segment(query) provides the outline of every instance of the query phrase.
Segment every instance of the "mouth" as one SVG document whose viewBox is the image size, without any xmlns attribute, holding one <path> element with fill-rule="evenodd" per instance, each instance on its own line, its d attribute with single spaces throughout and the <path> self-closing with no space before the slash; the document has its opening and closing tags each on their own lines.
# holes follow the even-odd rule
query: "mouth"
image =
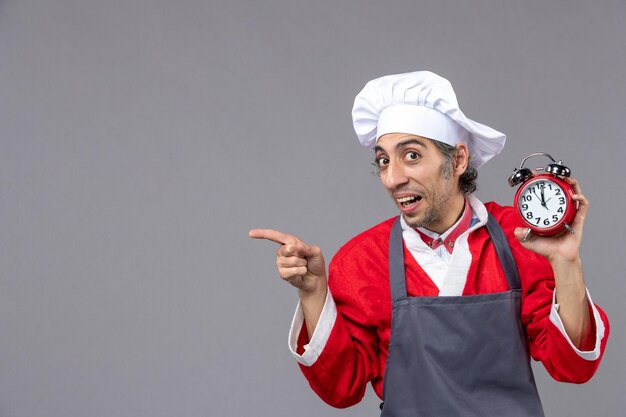
<svg viewBox="0 0 626 417">
<path fill-rule="evenodd" d="M 397 203 L 404 207 L 407 207 L 421 200 L 423 198 L 420 196 L 415 195 L 417 196 L 409 196 L 398 198 L 396 198 Z"/>
<path fill-rule="evenodd" d="M 411 196 L 396 197 L 395 200 L 400 207 L 404 209 L 409 209 L 414 208 L 412 207 L 416 205 L 422 200 L 422 196 L 418 195 L 409 195 Z"/>
</svg>

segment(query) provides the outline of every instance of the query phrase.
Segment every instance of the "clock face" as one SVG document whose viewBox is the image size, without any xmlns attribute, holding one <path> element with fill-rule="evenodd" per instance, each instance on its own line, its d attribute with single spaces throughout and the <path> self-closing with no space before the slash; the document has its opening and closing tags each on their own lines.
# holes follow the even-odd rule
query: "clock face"
<svg viewBox="0 0 626 417">
<path fill-rule="evenodd" d="M 534 227 L 539 228 L 549 228 L 554 226 L 562 220 L 568 208 L 568 200 L 562 187 L 556 183 L 547 179 L 532 181 L 525 185 L 519 196 L 518 205 L 521 214 L 525 221 Z"/>
</svg>

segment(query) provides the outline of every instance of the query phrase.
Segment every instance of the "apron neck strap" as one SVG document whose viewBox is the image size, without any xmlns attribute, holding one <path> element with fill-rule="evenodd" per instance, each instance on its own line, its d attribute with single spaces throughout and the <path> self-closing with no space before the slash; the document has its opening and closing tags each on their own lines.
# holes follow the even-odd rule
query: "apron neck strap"
<svg viewBox="0 0 626 417">
<path fill-rule="evenodd" d="M 499 224 L 491 214 L 488 214 L 487 230 L 493 243 L 507 280 L 511 290 L 516 290 L 521 289 L 521 285 L 518 270 L 507 239 Z"/>
<path fill-rule="evenodd" d="M 391 290 L 392 301 L 407 297 L 404 258 L 404 248 L 402 236 L 402 229 L 400 219 L 398 216 L 394 223 L 390 234 L 389 247 L 389 275 Z"/>
<path fill-rule="evenodd" d="M 404 258 L 404 249 L 400 217 L 396 218 L 391 230 L 389 244 L 389 274 L 392 302 L 407 297 Z M 490 213 L 486 226 L 489 235 L 493 243 L 499 260 L 501 264 L 510 289 L 515 290 L 521 288 L 519 275 L 516 264 L 506 237 L 500 226 Z"/>
</svg>

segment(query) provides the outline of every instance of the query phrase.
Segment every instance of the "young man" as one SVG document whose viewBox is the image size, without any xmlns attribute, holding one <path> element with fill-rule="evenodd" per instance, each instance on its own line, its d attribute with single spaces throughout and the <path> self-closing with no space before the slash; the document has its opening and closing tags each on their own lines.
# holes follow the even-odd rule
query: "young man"
<svg viewBox="0 0 626 417">
<path fill-rule="evenodd" d="M 433 73 L 424 71 L 383 77 L 369 82 L 356 98 L 353 112 L 354 128 L 362 145 L 373 148 L 380 178 L 401 214 L 358 235 L 340 249 L 329 266 L 329 280 L 321 250 L 293 236 L 269 229 L 251 230 L 250 237 L 273 240 L 279 244 L 276 261 L 280 276 L 299 289 L 300 303 L 291 326 L 290 347 L 311 387 L 325 402 L 340 408 L 360 402 L 369 381 L 383 401 L 382 416 L 543 416 L 529 361 L 529 355 L 542 362 L 550 374 L 559 381 L 582 383 L 592 377 L 602 357 L 610 328 L 605 314 L 593 303 L 585 287 L 579 251 L 588 203 L 575 179 L 571 181 L 579 208 L 572 226 L 574 232 L 552 237 L 531 236 L 519 223 L 513 209 L 492 203 L 483 204 L 471 194 L 475 189 L 476 169 L 503 149 L 505 136 L 497 131 L 467 118 L 460 110 L 451 83 Z"/>
</svg>

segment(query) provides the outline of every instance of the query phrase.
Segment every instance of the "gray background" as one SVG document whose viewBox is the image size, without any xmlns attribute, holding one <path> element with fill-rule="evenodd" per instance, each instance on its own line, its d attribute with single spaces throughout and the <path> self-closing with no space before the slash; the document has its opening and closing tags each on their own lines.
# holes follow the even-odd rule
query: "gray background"
<svg viewBox="0 0 626 417">
<path fill-rule="evenodd" d="M 273 244 L 247 239 L 249 227 L 275 227 L 322 246 L 328 260 L 349 237 L 397 213 L 370 167 L 371 153 L 359 147 L 351 127 L 350 113 L 353 97 L 371 77 L 428 68 L 452 80 L 465 114 L 509 134 L 505 152 L 481 169 L 479 198 L 507 203 L 513 200 L 505 179 L 528 153 L 547 150 L 570 166 L 592 203 L 583 251 L 588 287 L 612 319 L 613 329 L 605 359 L 593 380 L 582 386 L 555 383 L 537 366 L 538 382 L 548 416 L 624 416 L 625 401 L 624 270 L 624 158 L 626 2 L 622 0 L 580 1 L 350 1 L 62 0 L 0 1 L 0 390 L 0 416 L 376 416 L 379 404 L 370 388 L 362 405 L 346 410 L 333 410 L 311 392 L 287 350 L 287 332 L 297 297 L 295 291 L 276 277 Z"/>
</svg>

